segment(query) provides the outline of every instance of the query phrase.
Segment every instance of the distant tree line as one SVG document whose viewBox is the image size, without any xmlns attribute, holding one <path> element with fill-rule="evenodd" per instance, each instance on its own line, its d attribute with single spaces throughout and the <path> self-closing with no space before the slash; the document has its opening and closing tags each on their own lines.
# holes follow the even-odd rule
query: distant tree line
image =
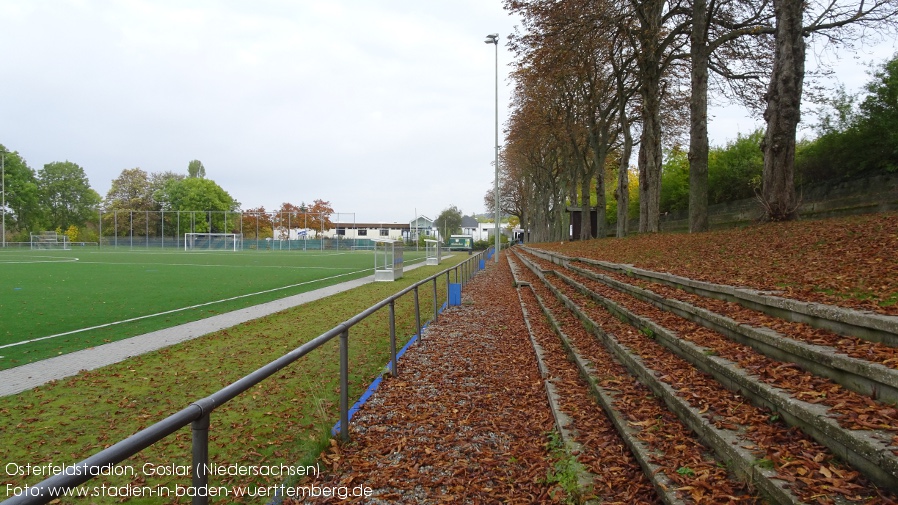
<svg viewBox="0 0 898 505">
<path fill-rule="evenodd" d="M 124 169 L 112 182 L 104 199 L 92 188 L 83 168 L 70 161 L 49 163 L 39 170 L 31 169 L 18 152 L 10 152 L 0 144 L 0 152 L 4 153 L 3 166 L 6 209 L 5 216 L 7 242 L 28 242 L 33 231 L 54 231 L 68 234 L 70 241 L 98 241 L 101 229 L 104 234 L 129 233 L 134 223 L 116 223 L 115 212 L 133 211 L 140 218 L 140 213 L 187 212 L 206 212 L 210 219 L 196 222 L 192 231 L 224 231 L 225 214 L 240 212 L 241 204 L 213 180 L 206 178 L 206 169 L 199 160 L 189 161 L 186 175 L 169 171 L 149 173 L 139 168 Z M 260 214 L 252 222 L 252 233 L 260 238 L 274 238 L 274 230 L 307 226 L 311 229 L 331 226 L 329 217 L 334 211 L 325 200 L 315 200 L 311 205 L 284 203 L 276 214 L 270 216 L 262 206 L 245 212 Z M 239 218 L 231 218 L 230 223 L 240 228 Z"/>
<path fill-rule="evenodd" d="M 4 185 L 6 206 L 5 219 L 7 241 L 29 241 L 29 231 L 50 230 L 65 230 L 72 225 L 79 226 L 90 220 L 96 220 L 97 208 L 101 201 L 100 195 L 91 188 L 83 168 L 70 161 L 48 163 L 38 171 L 32 170 L 18 152 L 9 152 L 5 146 L 0 146 L 3 156 Z"/>
</svg>

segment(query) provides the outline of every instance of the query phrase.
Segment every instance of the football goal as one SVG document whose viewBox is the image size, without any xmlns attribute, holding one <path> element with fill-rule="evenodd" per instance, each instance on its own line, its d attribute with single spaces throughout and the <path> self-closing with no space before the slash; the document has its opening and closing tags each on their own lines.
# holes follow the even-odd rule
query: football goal
<svg viewBox="0 0 898 505">
<path fill-rule="evenodd" d="M 54 231 L 43 231 L 30 234 L 31 243 L 30 244 L 32 250 L 70 250 L 71 248 L 68 238 L 65 234 L 59 234 Z"/>
<path fill-rule="evenodd" d="M 184 233 L 184 247 L 185 251 L 237 251 L 243 248 L 242 234 L 228 233 Z"/>
</svg>

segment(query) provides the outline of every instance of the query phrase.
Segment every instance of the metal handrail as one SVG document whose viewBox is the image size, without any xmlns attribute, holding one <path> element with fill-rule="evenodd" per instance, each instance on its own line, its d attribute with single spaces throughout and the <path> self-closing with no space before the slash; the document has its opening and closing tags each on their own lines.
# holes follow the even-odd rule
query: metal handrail
<svg viewBox="0 0 898 505">
<path fill-rule="evenodd" d="M 462 278 L 470 278 L 479 270 L 470 264 L 491 250 L 487 249 L 458 264 L 418 282 L 375 304 L 277 359 L 204 398 L 196 401 L 180 411 L 81 461 L 67 467 L 63 471 L 32 486 L 26 486 L 23 493 L 4 500 L 0 505 L 45 504 L 58 498 L 62 490 L 73 488 L 96 477 L 104 468 L 121 462 L 188 425 L 192 425 L 192 488 L 202 488 L 208 485 L 208 434 L 212 411 L 336 337 L 340 335 L 340 438 L 348 440 L 349 413 L 348 392 L 348 344 L 350 328 L 384 307 L 389 306 L 392 374 L 397 376 L 395 334 L 395 301 L 410 292 L 414 292 L 416 335 L 421 338 L 421 327 L 418 287 L 433 281 L 434 321 L 438 314 L 436 280 L 454 270 L 458 280 L 458 269 L 462 268 Z M 193 493 L 193 505 L 205 505 L 209 501 L 205 493 Z"/>
</svg>

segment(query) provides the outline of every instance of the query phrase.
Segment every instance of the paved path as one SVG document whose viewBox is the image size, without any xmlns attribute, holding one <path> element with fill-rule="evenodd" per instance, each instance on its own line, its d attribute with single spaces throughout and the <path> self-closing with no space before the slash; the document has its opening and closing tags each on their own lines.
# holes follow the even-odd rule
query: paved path
<svg viewBox="0 0 898 505">
<path fill-rule="evenodd" d="M 7 396 L 31 389 L 51 381 L 75 375 L 84 370 L 91 370 L 119 362 L 132 357 L 189 340 L 312 301 L 357 287 L 373 281 L 374 275 L 322 288 L 289 297 L 161 330 L 90 348 L 1 371 L 0 376 L 0 396 Z M 406 271 L 423 266 L 422 262 L 405 266 Z"/>
</svg>

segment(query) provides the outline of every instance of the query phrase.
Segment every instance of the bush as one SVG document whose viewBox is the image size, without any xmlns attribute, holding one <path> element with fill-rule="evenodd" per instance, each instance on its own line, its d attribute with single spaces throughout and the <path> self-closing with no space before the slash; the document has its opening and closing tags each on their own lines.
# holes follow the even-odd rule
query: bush
<svg viewBox="0 0 898 505">
<path fill-rule="evenodd" d="M 724 202 L 750 198 L 755 195 L 755 189 L 760 187 L 763 170 L 763 154 L 760 145 L 764 137 L 764 130 L 758 129 L 746 136 L 738 134 L 736 140 L 729 143 L 723 148 L 712 148 L 709 154 L 709 204 L 716 204 Z"/>
<path fill-rule="evenodd" d="M 801 146 L 796 155 L 796 172 L 801 183 L 809 183 L 826 180 L 854 178 L 863 175 L 898 172 L 898 71 L 898 57 L 893 57 L 872 73 L 873 78 L 865 87 L 867 95 L 861 102 L 858 109 L 854 109 L 854 97 L 847 95 L 843 91 L 829 102 L 835 112 L 824 113 L 817 128 L 820 133 L 818 138 Z"/>
<path fill-rule="evenodd" d="M 675 146 L 671 151 L 667 153 L 666 158 L 662 166 L 661 185 L 660 208 L 661 213 L 671 212 L 688 209 L 689 199 L 689 164 L 687 152 Z"/>
</svg>

